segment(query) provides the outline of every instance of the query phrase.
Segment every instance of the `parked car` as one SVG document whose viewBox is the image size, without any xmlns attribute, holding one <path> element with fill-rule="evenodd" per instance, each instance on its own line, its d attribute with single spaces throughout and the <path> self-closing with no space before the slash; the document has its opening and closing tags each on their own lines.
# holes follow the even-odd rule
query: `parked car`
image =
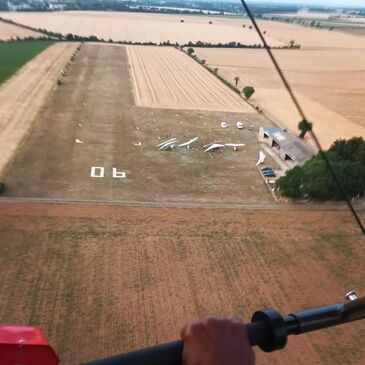
<svg viewBox="0 0 365 365">
<path fill-rule="evenodd" d="M 243 129 L 244 127 L 242 122 L 238 121 L 236 124 L 237 128 L 239 129 Z"/>
<path fill-rule="evenodd" d="M 262 172 L 267 171 L 272 171 L 274 170 L 270 167 L 264 167 L 266 168 L 261 168 L 261 170 Z"/>
</svg>

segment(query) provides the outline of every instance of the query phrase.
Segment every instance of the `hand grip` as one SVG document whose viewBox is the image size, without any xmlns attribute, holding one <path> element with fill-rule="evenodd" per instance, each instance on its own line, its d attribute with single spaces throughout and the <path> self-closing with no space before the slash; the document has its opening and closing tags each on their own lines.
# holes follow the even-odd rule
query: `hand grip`
<svg viewBox="0 0 365 365">
<path fill-rule="evenodd" d="M 108 358 L 109 359 L 98 360 L 84 365 L 181 365 L 182 361 L 183 341 L 177 341 L 175 342 L 167 343 L 148 348 L 127 353 Z M 252 346 L 264 344 L 268 341 L 268 336 L 265 323 L 261 322 L 254 322 L 256 323 L 251 323 L 246 326 L 250 343 Z"/>
</svg>

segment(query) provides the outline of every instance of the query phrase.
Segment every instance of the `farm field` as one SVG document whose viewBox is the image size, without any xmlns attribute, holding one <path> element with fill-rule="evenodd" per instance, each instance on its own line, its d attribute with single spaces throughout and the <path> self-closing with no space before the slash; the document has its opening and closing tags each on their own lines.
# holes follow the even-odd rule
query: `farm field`
<svg viewBox="0 0 365 365">
<path fill-rule="evenodd" d="M 10 77 L 15 73 L 27 62 L 32 59 L 37 55 L 54 43 L 51 41 L 15 41 L 13 42 L 0 43 L 0 62 L 1 66 L 0 73 L 0 84 Z"/>
<path fill-rule="evenodd" d="M 226 315 L 235 313 L 248 321 L 255 310 L 267 307 L 275 308 L 284 314 L 312 307 L 343 301 L 344 294 L 354 288 L 359 294 L 365 291 L 363 267 L 363 241 L 348 211 L 309 211 L 287 207 L 283 210 L 221 210 L 134 208 L 124 206 L 35 204 L 18 204 L 1 202 L 0 207 L 0 272 L 2 279 L 0 285 L 0 323 L 34 324 L 42 328 L 64 364 L 72 365 L 98 358 L 177 339 L 181 327 L 186 321 L 210 315 Z M 311 334 L 290 338 L 286 350 L 266 355 L 256 350 L 257 363 L 261 365 L 285 364 L 352 365 L 364 363 L 363 324 L 354 323 Z"/>
<path fill-rule="evenodd" d="M 365 50 L 365 44 L 364 40 L 356 36 L 339 32 L 328 31 L 327 29 L 323 29 L 311 28 L 295 24 L 271 21 L 260 21 L 259 24 L 263 30 L 267 30 L 267 35 L 274 39 L 281 41 L 287 44 L 292 40 L 295 40 L 295 43 L 301 45 L 301 49 L 343 49 L 344 51 L 350 49 L 360 49 Z"/>
<path fill-rule="evenodd" d="M 278 50 L 274 51 L 283 70 L 310 119 L 314 122 L 314 127 L 324 147 L 329 147 L 334 140 L 340 138 L 349 138 L 355 135 L 365 137 L 365 122 L 363 118 L 365 111 L 365 105 L 363 101 L 365 97 L 365 90 L 363 86 L 365 82 L 365 50 L 337 50 L 323 49 L 321 50 Z M 296 133 L 300 118 L 271 63 L 266 53 L 260 50 L 240 50 L 228 49 L 222 50 L 203 48 L 194 48 L 200 59 L 206 59 L 209 66 L 219 68 L 219 73 L 233 83 L 236 76 L 240 78 L 239 85 L 240 89 L 247 85 L 253 85 L 256 90 L 251 102 L 257 103 L 274 118 Z"/>
<path fill-rule="evenodd" d="M 166 41 L 182 43 L 201 41 L 216 43 L 239 42 L 245 44 L 259 44 L 260 40 L 253 29 L 248 29 L 251 24 L 247 19 L 237 19 L 209 16 L 195 16 L 106 12 L 89 12 L 75 11 L 73 12 L 36 13 L 28 12 L 24 13 L 18 12 L 0 12 L 0 17 L 37 28 L 42 28 L 64 34 L 71 33 L 83 36 L 95 35 L 106 40 L 144 42 L 161 42 Z M 360 37 L 338 32 L 333 32 L 323 29 L 314 29 L 297 25 L 271 21 L 258 21 L 261 28 L 267 32 L 265 36 L 270 46 L 277 46 L 288 45 L 293 38 L 297 44 L 301 44 L 302 48 L 332 48 L 365 49 L 364 41 Z M 184 23 L 179 22 L 184 19 Z"/>
<path fill-rule="evenodd" d="M 42 36 L 40 33 L 25 29 L 21 27 L 3 22 L 0 19 L 0 40 L 10 40 L 11 38 L 15 38 L 20 37 L 18 38 L 32 37 L 36 38 Z"/>
<path fill-rule="evenodd" d="M 84 44 L 60 86 L 56 88 L 34 123 L 31 133 L 4 177 L 7 187 L 5 195 L 16 197 L 39 197 L 102 200 L 129 200 L 167 202 L 262 203 L 272 202 L 272 198 L 256 168 L 260 146 L 256 135 L 261 125 L 273 125 L 265 117 L 255 112 L 238 113 L 218 111 L 145 108 L 136 107 L 134 103 L 132 81 L 126 46 Z M 158 151 L 157 144 L 172 137 L 177 137 L 180 144 L 197 136 L 200 138 L 194 148 L 169 151 Z M 203 153 L 203 145 L 219 140 L 225 143 L 245 143 L 245 147 L 236 152 L 227 148 L 220 154 Z M 235 125 L 237 120 L 253 126 L 253 130 L 238 130 Z M 98 176 L 103 167 L 104 177 L 93 177 L 92 168 L 97 168 Z M 125 173 L 125 178 L 113 177 L 113 169 Z M 225 119 L 230 128 L 222 129 L 220 124 Z M 267 163 L 275 165 L 268 156 Z M 192 90 L 196 81 L 192 79 Z M 164 52 L 162 48 L 156 47 L 159 51 Z"/>
<path fill-rule="evenodd" d="M 0 57 L 2 64 L 9 67 L 4 67 L 4 71 L 15 72 L 15 66 L 29 58 L 47 46 L 49 47 L 44 51 L 24 65 L 16 74 L 0 86 L 0 144 L 2 147 L 2 151 L 0 155 L 0 177 L 4 174 L 6 168 L 18 150 L 24 139 L 31 129 L 34 121 L 55 85 L 58 75 L 71 57 L 78 44 L 59 43 L 52 45 L 48 42 L 41 42 L 33 41 L 30 43 L 26 42 L 8 43 L 0 44 Z"/>
<path fill-rule="evenodd" d="M 254 30 L 242 27 L 243 21 L 207 16 L 168 15 L 114 12 L 70 11 L 69 12 L 39 13 L 22 13 L 18 12 L 8 13 L 0 13 L 0 16 L 35 28 L 42 28 L 64 34 L 70 33 L 85 36 L 93 35 L 106 40 L 144 42 L 161 42 L 166 41 L 182 43 L 201 41 L 219 43 L 225 43 L 234 41 L 246 44 L 260 44 L 259 38 Z M 269 39 L 270 44 L 274 46 L 284 45 L 279 41 Z"/>
<path fill-rule="evenodd" d="M 252 112 L 252 107 L 248 105 L 245 101 L 227 87 L 213 75 L 208 72 L 193 60 L 180 51 L 169 47 L 164 47 L 128 46 L 127 48 L 131 67 L 135 101 L 137 106 L 157 107 L 161 108 L 210 110 L 244 112 Z"/>
</svg>

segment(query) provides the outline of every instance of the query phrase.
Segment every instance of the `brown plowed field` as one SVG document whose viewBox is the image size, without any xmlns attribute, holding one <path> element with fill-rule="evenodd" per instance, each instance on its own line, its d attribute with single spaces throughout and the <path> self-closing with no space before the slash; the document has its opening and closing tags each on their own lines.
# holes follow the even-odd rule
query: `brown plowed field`
<svg viewBox="0 0 365 365">
<path fill-rule="evenodd" d="M 12 159 L 27 134 L 30 130 L 40 111 L 50 93 L 55 86 L 57 78 L 63 68 L 70 59 L 78 44 L 74 43 L 56 43 L 48 48 L 24 66 L 11 78 L 0 87 L 0 143 L 2 150 L 0 157 L 0 177 L 4 172 L 5 168 Z"/>
<path fill-rule="evenodd" d="M 365 138 L 365 101 L 365 50 L 356 50 L 342 49 L 338 50 L 324 49 L 321 50 L 278 50 L 274 51 L 279 63 L 293 88 L 310 120 L 314 122 L 314 129 L 325 148 L 329 147 L 334 140 L 341 138 L 350 138 L 354 136 L 361 136 Z M 300 117 L 266 53 L 261 50 L 248 50 L 195 48 L 199 58 L 206 59 L 210 67 L 218 67 L 220 74 L 233 83 L 236 76 L 240 78 L 239 86 L 252 85 L 257 90 L 251 100 L 259 105 L 277 120 L 296 133 Z"/>
<path fill-rule="evenodd" d="M 29 37 L 31 36 L 36 38 L 44 35 L 41 34 L 15 25 L 14 25 L 3 22 L 0 19 L 0 40 L 8 40 L 12 38 L 18 38 L 16 37 L 22 38 Z"/>
<path fill-rule="evenodd" d="M 247 321 L 255 310 L 266 307 L 274 307 L 284 314 L 306 308 L 342 301 L 345 293 L 351 289 L 365 293 L 364 267 L 364 240 L 347 211 L 259 211 L 135 208 L 110 206 L 25 204 L 0 203 L 0 323 L 36 324 L 42 328 L 64 364 L 70 365 L 176 339 L 185 321 L 211 315 L 237 314 Z M 364 364 L 363 323 L 355 323 L 315 333 L 290 338 L 288 347 L 283 351 L 272 354 L 257 353 L 257 363 L 261 365 L 285 364 L 352 365 Z"/>
<path fill-rule="evenodd" d="M 224 85 L 215 77 L 193 60 L 180 51 L 169 47 L 164 47 L 128 46 L 127 48 L 131 67 L 135 101 L 138 106 L 156 107 L 161 108 L 204 110 L 218 110 L 240 112 L 252 112 L 252 108 L 242 99 Z"/>
</svg>

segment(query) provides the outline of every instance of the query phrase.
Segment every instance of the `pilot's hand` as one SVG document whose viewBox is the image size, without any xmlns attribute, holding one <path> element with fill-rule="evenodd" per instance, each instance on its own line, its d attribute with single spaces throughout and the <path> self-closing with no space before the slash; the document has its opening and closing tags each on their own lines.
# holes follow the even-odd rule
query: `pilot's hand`
<svg viewBox="0 0 365 365">
<path fill-rule="evenodd" d="M 181 337 L 184 343 L 183 354 L 183 365 L 253 365 L 255 362 L 254 354 L 249 343 L 246 327 L 241 320 L 235 317 L 221 318 L 208 317 L 202 321 L 190 322 L 185 325 L 181 331 Z"/>
</svg>

